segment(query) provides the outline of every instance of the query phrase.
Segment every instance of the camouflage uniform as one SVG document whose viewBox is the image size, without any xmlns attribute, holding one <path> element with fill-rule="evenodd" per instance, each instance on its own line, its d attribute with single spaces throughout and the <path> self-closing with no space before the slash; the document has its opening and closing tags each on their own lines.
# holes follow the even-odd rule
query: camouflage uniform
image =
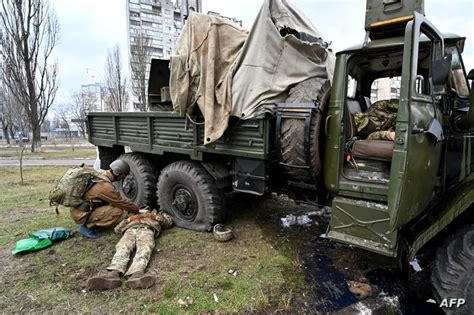
<svg viewBox="0 0 474 315">
<path fill-rule="evenodd" d="M 139 214 L 132 216 L 122 221 L 115 227 L 114 231 L 119 234 L 124 234 L 116 246 L 116 252 L 107 270 L 112 271 L 116 270 L 127 277 L 140 271 L 144 272 L 147 266 L 153 250 L 155 246 L 154 238 L 160 234 L 162 228 L 167 228 L 173 224 L 172 218 L 167 214 L 163 212 L 150 212 L 152 213 Z M 130 256 L 136 247 L 136 253 L 130 266 L 126 272 Z"/>
<path fill-rule="evenodd" d="M 354 114 L 354 118 L 358 134 L 361 138 L 369 140 L 391 140 L 389 134 L 394 131 L 397 117 L 399 99 L 392 99 L 390 100 L 381 100 L 376 102 L 365 112 L 357 112 Z"/>
<path fill-rule="evenodd" d="M 77 208 L 71 208 L 70 211 L 71 216 L 76 224 L 83 224 L 87 219 L 87 228 L 101 228 L 110 227 L 114 225 L 122 219 L 127 216 L 128 212 L 134 213 L 138 213 L 138 207 L 129 201 L 123 198 L 115 188 L 112 182 L 116 179 L 115 178 L 111 171 L 104 171 L 99 175 L 104 181 L 96 183 L 83 195 L 82 199 L 87 202 L 96 202 L 102 204 L 102 205 L 96 208 L 90 213 Z"/>
</svg>

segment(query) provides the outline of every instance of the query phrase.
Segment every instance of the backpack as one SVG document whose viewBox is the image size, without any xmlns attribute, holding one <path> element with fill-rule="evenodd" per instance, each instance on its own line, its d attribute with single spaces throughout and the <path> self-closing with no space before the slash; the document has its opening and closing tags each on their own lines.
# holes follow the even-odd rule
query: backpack
<svg viewBox="0 0 474 315">
<path fill-rule="evenodd" d="M 49 196 L 50 206 L 56 206 L 56 214 L 58 214 L 58 206 L 61 205 L 67 207 L 73 207 L 85 211 L 89 211 L 89 206 L 88 202 L 83 200 L 82 197 L 95 183 L 106 181 L 100 177 L 98 173 L 90 169 L 79 167 L 75 167 L 69 169 L 58 182 L 54 189 L 50 191 Z"/>
</svg>

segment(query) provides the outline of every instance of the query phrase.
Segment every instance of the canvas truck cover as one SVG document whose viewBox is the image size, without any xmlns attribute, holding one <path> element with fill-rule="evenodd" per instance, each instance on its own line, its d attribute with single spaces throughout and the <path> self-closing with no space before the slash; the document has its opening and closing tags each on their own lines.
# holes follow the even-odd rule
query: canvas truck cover
<svg viewBox="0 0 474 315">
<path fill-rule="evenodd" d="M 205 145 L 218 139 L 226 129 L 231 110 L 231 97 L 232 77 L 236 60 L 248 35 L 247 31 L 219 17 L 193 13 L 188 18 L 176 46 L 175 55 L 171 58 L 170 69 L 170 92 L 174 110 L 183 115 L 190 114 L 195 103 L 199 106 L 205 120 Z"/>
<path fill-rule="evenodd" d="M 267 112 L 273 112 L 274 104 L 285 100 L 290 88 L 296 84 L 309 78 L 316 77 L 332 79 L 335 57 L 329 45 L 311 23 L 292 5 L 284 0 L 265 0 L 250 32 L 245 31 L 231 22 L 217 17 L 195 14 L 190 16 L 178 40 L 176 51 L 171 61 L 170 91 L 175 110 L 184 115 L 191 112 L 193 104 L 197 103 L 204 117 L 205 123 L 205 145 L 220 138 L 226 129 L 230 115 L 245 119 L 260 118 Z"/>
</svg>

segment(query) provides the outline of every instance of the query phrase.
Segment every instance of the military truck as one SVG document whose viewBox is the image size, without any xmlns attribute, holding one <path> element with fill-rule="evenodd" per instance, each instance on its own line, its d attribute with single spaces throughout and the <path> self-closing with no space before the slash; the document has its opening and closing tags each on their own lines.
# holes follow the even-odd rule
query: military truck
<svg viewBox="0 0 474 315">
<path fill-rule="evenodd" d="M 442 34 L 424 15 L 423 1 L 377 0 L 367 2 L 366 26 L 367 36 L 362 44 L 337 53 L 333 80 L 306 81 L 293 87 L 287 102 L 277 104 L 275 113 L 259 119 L 243 120 L 233 117 L 224 135 L 211 145 L 204 145 L 204 132 L 200 112 L 186 118 L 170 111 L 119 113 L 90 113 L 87 118 L 89 141 L 98 147 L 102 168 L 106 169 L 109 163 L 120 157 L 131 165 L 131 173 L 118 188 L 128 198 L 139 204 L 157 204 L 174 216 L 177 226 L 200 231 L 208 231 L 225 217 L 225 192 L 237 192 L 262 196 L 269 192 L 285 193 L 299 201 L 331 206 L 331 217 L 327 234 L 328 238 L 384 255 L 398 258 L 404 266 L 426 247 L 437 247 L 431 278 L 436 299 L 463 298 L 466 302 L 462 309 L 467 312 L 474 312 L 474 230 L 472 206 L 474 198 L 474 162 L 472 155 L 474 140 L 474 92 L 467 80 L 474 80 L 474 70 L 466 74 L 462 59 L 465 38 L 452 34 Z M 377 98 L 377 87 L 388 82 L 389 96 L 397 95 L 398 105 L 394 141 L 360 139 L 354 126 L 354 113 L 367 111 Z M 163 92 L 169 84 L 169 68 L 166 60 L 153 60 L 150 75 L 149 98 L 151 103 L 161 108 L 173 107 Z M 124 153 L 127 146 L 132 152 Z"/>
</svg>

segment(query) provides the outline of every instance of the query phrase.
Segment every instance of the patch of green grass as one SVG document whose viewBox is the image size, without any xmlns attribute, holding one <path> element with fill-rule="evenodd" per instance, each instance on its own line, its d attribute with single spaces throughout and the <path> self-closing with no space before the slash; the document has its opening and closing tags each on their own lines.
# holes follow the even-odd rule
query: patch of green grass
<svg viewBox="0 0 474 315">
<path fill-rule="evenodd" d="M 175 292 L 174 288 L 168 285 L 164 287 L 163 294 L 166 299 L 171 299 L 175 297 L 176 296 L 176 292 Z"/>
<path fill-rule="evenodd" d="M 282 244 L 280 249 L 270 242 L 255 218 L 246 214 L 231 220 L 234 227 L 235 239 L 225 243 L 216 242 L 210 233 L 200 233 L 174 227 L 164 231 L 156 241 L 156 249 L 147 269 L 158 276 L 158 281 L 154 287 L 144 290 L 130 290 L 124 287 L 102 292 L 89 292 L 85 284 L 89 277 L 105 271 L 115 251 L 115 245 L 120 237 L 109 230 L 102 233 L 100 240 L 91 240 L 78 235 L 41 251 L 15 256 L 10 256 L 15 240 L 26 237 L 27 233 L 44 228 L 61 226 L 74 230 L 76 226 L 70 217 L 68 209 L 62 208 L 58 217 L 47 201 L 49 191 L 68 168 L 64 167 L 25 167 L 25 185 L 19 185 L 18 169 L 1 167 L 0 171 L 2 184 L 0 190 L 0 263 L 4 269 L 0 278 L 2 285 L 0 289 L 0 308 L 5 312 L 81 312 L 101 313 L 134 312 L 151 312 L 163 314 L 216 312 L 232 312 L 263 311 L 278 304 L 286 292 L 281 288 L 294 288 L 288 281 L 288 272 L 292 272 L 291 281 L 302 281 L 302 275 L 297 266 L 298 262 L 288 246 Z M 193 300 L 188 306 L 182 306 L 177 302 L 181 300 Z"/>
<path fill-rule="evenodd" d="M 24 158 L 35 159 L 67 158 L 96 158 L 96 151 L 94 147 L 81 147 L 77 148 L 67 147 L 60 147 L 56 148 L 46 148 L 41 151 L 43 152 L 33 153 L 25 149 L 23 156 Z M 14 149 L 8 148 L 0 148 L 0 158 L 4 158 L 19 159 L 20 155 L 20 151 Z"/>
</svg>

